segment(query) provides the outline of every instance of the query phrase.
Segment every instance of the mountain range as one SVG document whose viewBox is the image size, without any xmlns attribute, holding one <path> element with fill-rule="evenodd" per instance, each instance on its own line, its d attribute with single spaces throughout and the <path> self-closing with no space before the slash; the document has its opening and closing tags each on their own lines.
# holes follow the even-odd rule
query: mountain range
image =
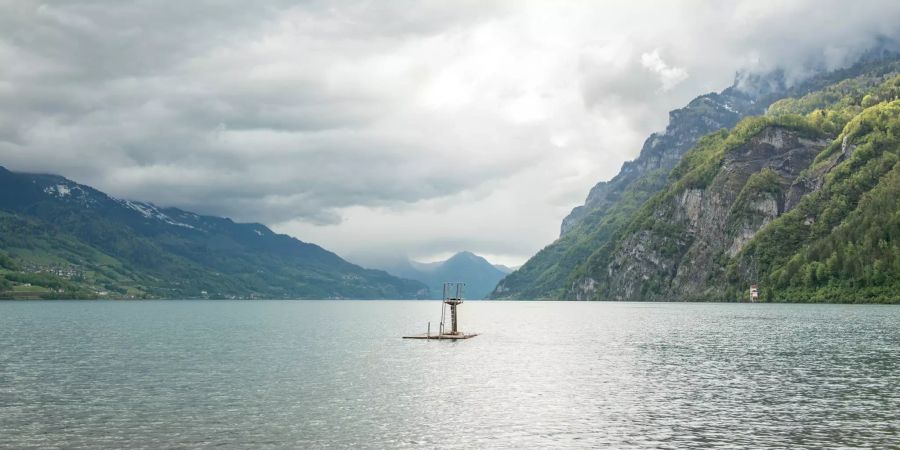
<svg viewBox="0 0 900 450">
<path fill-rule="evenodd" d="M 405 260 L 375 270 L 362 268 L 314 244 L 274 232 L 265 226 L 116 198 L 57 175 L 15 173 L 0 167 L 0 298 L 439 298 L 443 281 L 467 282 L 467 298 L 595 300 L 747 300 L 750 285 L 758 285 L 763 301 L 900 302 L 900 82 L 900 56 L 882 51 L 871 53 L 847 69 L 822 73 L 792 84 L 779 71 L 762 76 L 739 74 L 732 86 L 720 92 L 705 94 L 671 113 L 666 131 L 649 136 L 635 160 L 625 163 L 617 176 L 592 188 L 583 203 L 562 220 L 559 237 L 514 272 L 467 251 L 443 261 L 429 264 Z"/>
<path fill-rule="evenodd" d="M 585 201 L 562 221 L 560 237 L 499 283 L 492 298 L 592 300 L 745 300 L 750 284 L 758 284 L 766 301 L 875 301 L 900 302 L 900 267 L 897 157 L 900 152 L 900 77 L 900 61 L 896 54 L 880 51 L 871 53 L 848 69 L 822 73 L 789 87 L 780 71 L 764 76 L 739 76 L 730 88 L 696 98 L 685 107 L 671 112 L 666 131 L 649 136 L 636 160 L 625 163 L 617 176 L 592 188 Z"/>
<path fill-rule="evenodd" d="M 414 261 L 407 258 L 396 259 L 390 262 L 381 262 L 378 267 L 396 276 L 420 281 L 429 287 L 431 299 L 439 299 L 442 295 L 443 282 L 465 282 L 465 298 L 472 299 L 482 299 L 487 298 L 501 279 L 514 270 L 508 267 L 491 263 L 484 258 L 468 251 L 462 251 L 443 261 L 425 263 Z"/>
<path fill-rule="evenodd" d="M 56 175 L 16 173 L 0 167 L 0 297 L 77 298 L 109 297 L 194 298 L 427 298 L 429 289 L 420 282 L 391 276 L 385 272 L 359 267 L 320 247 L 273 231 L 259 223 L 236 223 L 226 218 L 202 215 L 174 208 L 161 208 L 149 203 L 113 198 L 97 190 Z"/>
</svg>

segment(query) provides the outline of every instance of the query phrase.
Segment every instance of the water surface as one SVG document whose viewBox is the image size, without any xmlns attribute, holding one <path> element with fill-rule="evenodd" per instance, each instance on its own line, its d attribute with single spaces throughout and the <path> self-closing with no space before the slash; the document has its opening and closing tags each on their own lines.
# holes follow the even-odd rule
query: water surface
<svg viewBox="0 0 900 450">
<path fill-rule="evenodd" d="M 525 302 L 467 302 L 461 306 L 461 329 L 483 333 L 474 339 L 456 342 L 401 340 L 401 335 L 425 331 L 426 322 L 439 320 L 439 302 L 285 301 L 106 301 L 36 302 L 0 302 L 0 447 L 111 447 L 356 448 L 709 447 L 728 445 L 759 447 L 887 447 L 900 443 L 900 307 L 855 305 L 674 304 Z"/>
</svg>

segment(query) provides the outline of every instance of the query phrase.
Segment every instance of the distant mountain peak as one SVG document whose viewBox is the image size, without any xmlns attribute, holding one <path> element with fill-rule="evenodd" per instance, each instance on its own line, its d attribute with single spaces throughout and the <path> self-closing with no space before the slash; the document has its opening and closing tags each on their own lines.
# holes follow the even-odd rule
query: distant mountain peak
<svg viewBox="0 0 900 450">
<path fill-rule="evenodd" d="M 476 261 L 480 262 L 483 261 L 487 263 L 486 259 L 476 254 L 469 251 L 461 251 L 448 258 L 445 262 L 457 260 L 463 260 Z"/>
<path fill-rule="evenodd" d="M 501 269 L 484 258 L 470 251 L 466 250 L 456 253 L 446 260 L 426 263 L 406 259 L 398 262 L 382 263 L 381 268 L 393 275 L 420 281 L 429 286 L 432 297 L 436 298 L 441 295 L 443 282 L 462 282 L 466 284 L 465 297 L 472 299 L 481 299 L 486 297 L 494 288 L 499 280 L 512 270 Z"/>
</svg>

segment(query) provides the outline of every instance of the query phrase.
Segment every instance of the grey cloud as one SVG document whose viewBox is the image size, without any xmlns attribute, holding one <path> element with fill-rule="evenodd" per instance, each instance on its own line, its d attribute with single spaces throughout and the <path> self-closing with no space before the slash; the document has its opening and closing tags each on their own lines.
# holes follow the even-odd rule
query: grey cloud
<svg viewBox="0 0 900 450">
<path fill-rule="evenodd" d="M 737 70 L 763 71 L 781 67 L 794 79 L 819 68 L 842 66 L 877 43 L 899 39 L 900 4 L 873 1 L 852 9 L 840 2 L 798 1 L 782 7 L 758 7 L 757 2 L 653 4 L 611 3 L 601 5 L 589 2 L 552 5 L 536 2 L 395 2 L 95 1 L 49 2 L 0 0 L 0 163 L 12 169 L 60 173 L 115 195 L 269 224 L 293 224 L 328 246 L 358 245 L 345 236 L 363 207 L 384 227 L 398 227 L 413 216 L 424 225 L 382 242 L 412 253 L 445 252 L 461 248 L 522 258 L 553 239 L 562 212 L 577 203 L 599 176 L 607 177 L 639 150 L 641 137 L 664 126 L 666 112 L 700 93 L 723 88 Z M 466 202 L 467 217 L 498 223 L 448 236 L 435 225 L 453 218 L 454 203 L 431 214 L 416 213 L 423 203 L 444 199 Z M 367 241 L 369 228 L 359 228 L 357 240 Z M 519 216 L 535 230 L 519 226 L 510 218 Z"/>
<path fill-rule="evenodd" d="M 245 36 L 273 14 L 273 4 L 261 14 L 248 14 L 233 5 L 191 4 L 187 11 L 182 5 L 93 3 L 51 7 L 36 5 L 9 7 L 7 43 L 29 59 L 53 61 L 37 78 L 8 80 L 17 87 L 8 91 L 3 109 L 4 127 L 4 163 L 32 170 L 56 170 L 119 194 L 248 219 L 273 220 L 303 217 L 317 223 L 336 223 L 338 216 L 331 209 L 354 204 L 387 204 L 449 194 L 479 180 L 454 178 L 446 174 L 423 173 L 431 163 L 415 156 L 415 143 L 356 129 L 364 128 L 390 106 L 348 91 L 328 87 L 327 73 L 300 74 L 289 79 L 263 82 L 243 81 L 242 76 L 253 67 L 231 66 L 224 73 L 203 71 L 204 52 L 218 44 L 228 46 L 236 36 Z M 188 171 L 176 179 L 165 175 L 174 166 L 201 167 L 204 171 Z M 238 131 L 249 132 L 229 143 L 220 138 Z M 203 15 L 206 10 L 214 10 L 210 18 Z M 240 64 L 239 58 L 226 61 Z"/>
</svg>

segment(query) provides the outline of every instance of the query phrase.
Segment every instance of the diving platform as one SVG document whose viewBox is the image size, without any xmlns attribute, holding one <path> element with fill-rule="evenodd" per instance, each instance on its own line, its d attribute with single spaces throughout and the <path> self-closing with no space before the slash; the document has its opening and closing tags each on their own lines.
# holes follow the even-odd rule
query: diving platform
<svg viewBox="0 0 900 450">
<path fill-rule="evenodd" d="M 404 339 L 423 339 L 446 340 L 457 340 L 468 339 L 473 337 L 478 336 L 478 333 L 462 333 L 454 335 L 452 334 L 425 334 L 406 336 L 401 337 Z"/>
<path fill-rule="evenodd" d="M 468 339 L 478 335 L 478 333 L 465 333 L 458 330 L 458 317 L 457 308 L 463 301 L 462 295 L 465 284 L 456 282 L 457 283 L 444 283 L 443 290 L 442 313 L 437 333 L 432 334 L 431 329 L 431 322 L 428 322 L 427 332 L 423 334 L 411 335 L 401 337 L 405 339 L 454 340 Z M 445 322 L 448 306 L 449 308 L 450 330 L 445 329 Z M 455 289 L 455 295 L 452 294 Z"/>
</svg>

